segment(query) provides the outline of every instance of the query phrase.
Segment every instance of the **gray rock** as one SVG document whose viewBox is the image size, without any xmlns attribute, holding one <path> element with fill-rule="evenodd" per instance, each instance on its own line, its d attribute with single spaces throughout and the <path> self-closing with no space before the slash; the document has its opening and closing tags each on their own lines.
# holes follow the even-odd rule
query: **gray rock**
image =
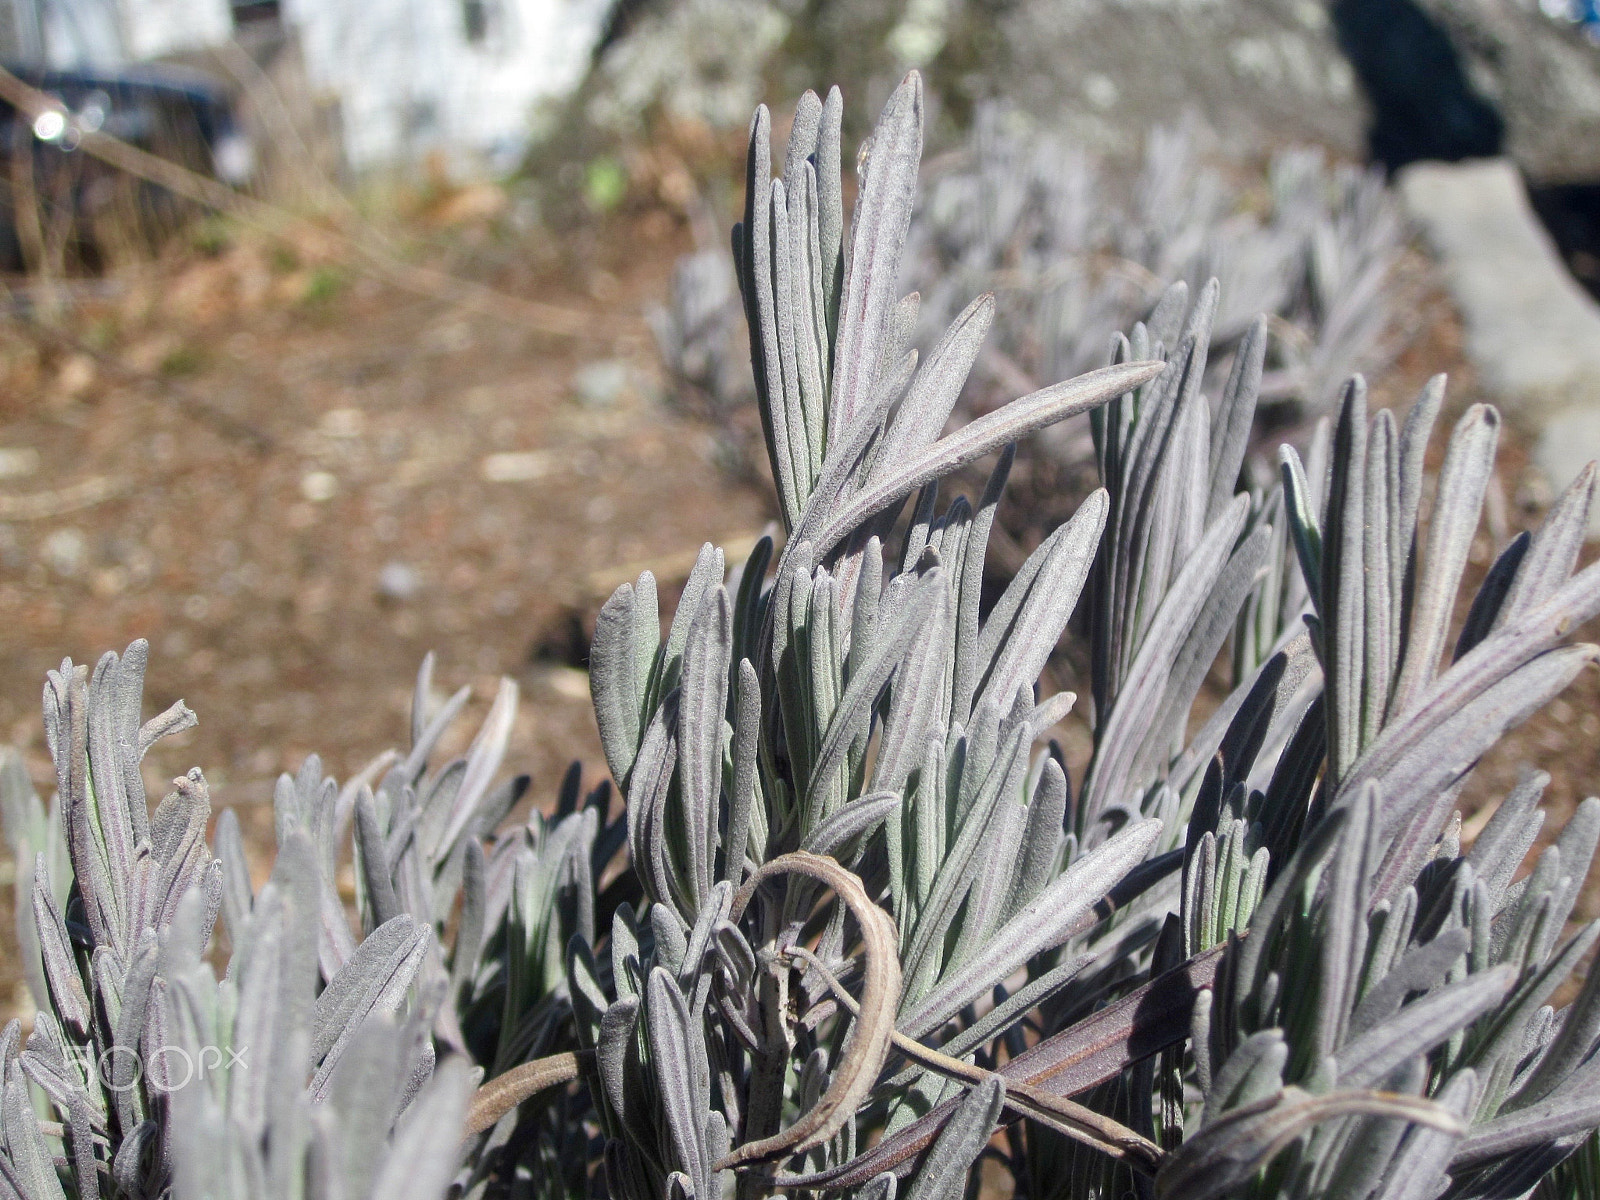
<svg viewBox="0 0 1600 1200">
<path fill-rule="evenodd" d="M 1570 274 L 1531 208 L 1518 171 L 1509 161 L 1501 159 L 1451 165 L 1417 164 L 1400 173 L 1399 188 L 1406 206 L 1442 265 L 1444 278 L 1466 326 L 1466 350 L 1486 390 L 1535 437 L 1534 460 L 1556 489 L 1564 487 L 1584 464 L 1600 454 L 1600 309 Z M 1600 518 L 1592 531 L 1600 535 Z"/>
<path fill-rule="evenodd" d="M 1537 4 L 1490 0 L 1415 0 L 1449 37 L 1473 86 L 1499 111 L 1505 123 L 1503 150 L 1535 185 L 1582 181 L 1600 174 L 1600 49 L 1569 26 L 1543 16 Z"/>
<path fill-rule="evenodd" d="M 1293 143 L 1317 143 L 1354 157 L 1363 152 L 1370 111 L 1354 73 L 1340 51 L 1326 5 L 1313 0 L 1043 0 L 1013 7 L 1002 27 L 1007 61 L 993 78 L 999 94 L 1022 110 L 1046 118 L 1077 143 L 1094 152 L 1116 155 L 1138 150 L 1147 129 L 1191 117 L 1200 121 L 1227 151 L 1248 154 Z"/>
</svg>

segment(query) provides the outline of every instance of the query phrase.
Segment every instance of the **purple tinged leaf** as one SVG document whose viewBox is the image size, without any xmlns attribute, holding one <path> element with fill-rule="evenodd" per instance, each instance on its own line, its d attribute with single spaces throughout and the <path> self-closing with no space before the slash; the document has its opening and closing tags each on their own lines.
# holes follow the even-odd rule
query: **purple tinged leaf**
<svg viewBox="0 0 1600 1200">
<path fill-rule="evenodd" d="M 1245 1184 L 1257 1171 L 1315 1123 L 1333 1118 L 1360 1114 L 1410 1121 L 1449 1133 L 1458 1133 L 1463 1127 L 1459 1118 L 1431 1100 L 1394 1093 L 1342 1090 L 1315 1096 L 1290 1086 L 1276 1095 L 1225 1114 L 1166 1158 L 1156 1182 L 1162 1195 L 1181 1196 L 1186 1200 L 1219 1200 Z"/>
<path fill-rule="evenodd" d="M 1392 1157 L 1385 1175 L 1382 1189 L 1376 1195 L 1375 1200 L 1434 1200 L 1451 1162 L 1452 1155 L 1462 1139 L 1461 1135 L 1423 1127 L 1415 1127 L 1410 1131 L 1404 1144 Z M 1453 1074 L 1435 1097 L 1439 1105 L 1465 1122 L 1476 1107 L 1478 1099 L 1478 1081 L 1475 1071 L 1464 1069 Z"/>
<path fill-rule="evenodd" d="M 1544 601 L 1570 577 L 1576 565 L 1588 532 L 1588 521 L 1596 486 L 1596 463 L 1590 462 L 1578 475 L 1552 506 L 1535 534 L 1497 617 L 1496 626 L 1501 625 L 1530 607 Z"/>
<path fill-rule="evenodd" d="M 63 917 L 52 895 L 45 855 L 39 852 L 35 862 L 32 901 L 34 921 L 52 1006 L 58 1016 L 72 1028 L 79 1038 L 88 1038 L 91 1026 L 91 1015 L 88 1000 L 72 949 Z"/>
<path fill-rule="evenodd" d="M 869 519 L 921 487 L 990 452 L 1060 420 L 1091 409 L 1146 382 L 1163 368 L 1160 363 L 1133 363 L 1099 369 L 1013 401 L 931 444 L 926 450 L 854 496 L 836 513 L 816 539 L 816 552 L 825 555 Z"/>
<path fill-rule="evenodd" d="M 968 1091 L 927 1153 L 911 1182 L 907 1200 L 958 1200 L 967 1190 L 968 1173 L 987 1143 L 1004 1106 L 1006 1095 L 1004 1079 L 992 1074 L 988 1079 Z"/>
</svg>

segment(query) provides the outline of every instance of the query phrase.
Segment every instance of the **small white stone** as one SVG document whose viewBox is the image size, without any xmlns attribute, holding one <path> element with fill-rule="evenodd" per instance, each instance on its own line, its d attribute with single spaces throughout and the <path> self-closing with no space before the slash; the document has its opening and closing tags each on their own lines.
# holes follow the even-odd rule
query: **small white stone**
<svg viewBox="0 0 1600 1200">
<path fill-rule="evenodd" d="M 486 456 L 480 464 L 481 477 L 487 482 L 498 483 L 530 482 L 548 474 L 551 466 L 551 456 L 545 451 L 499 452 Z"/>
<path fill-rule="evenodd" d="M 308 501 L 315 503 L 325 502 L 333 497 L 338 489 L 337 479 L 331 472 L 316 470 L 307 473 L 301 478 L 300 489 L 302 496 Z"/>
<path fill-rule="evenodd" d="M 421 582 L 418 572 L 409 564 L 399 561 L 390 561 L 381 568 L 378 577 L 377 586 L 379 594 L 387 599 L 403 603 L 412 599 L 420 592 Z"/>
<path fill-rule="evenodd" d="M 615 404 L 629 385 L 629 372 L 626 364 L 617 360 L 603 360 L 588 364 L 575 373 L 572 384 L 574 393 L 581 404 L 587 407 L 604 408 Z"/>
<path fill-rule="evenodd" d="M 343 407 L 330 410 L 324 414 L 321 423 L 321 431 L 326 438 L 347 439 L 359 437 L 363 431 L 365 423 L 365 415 L 361 409 L 349 407 Z"/>
<path fill-rule="evenodd" d="M 40 464 L 40 457 L 37 451 L 31 447 L 0 447 L 0 479 L 11 479 L 27 477 L 37 472 Z"/>
<path fill-rule="evenodd" d="M 83 567 L 87 550 L 86 538 L 77 528 L 65 528 L 54 531 L 44 539 L 41 548 L 41 556 L 49 567 L 61 576 L 74 577 Z"/>
</svg>

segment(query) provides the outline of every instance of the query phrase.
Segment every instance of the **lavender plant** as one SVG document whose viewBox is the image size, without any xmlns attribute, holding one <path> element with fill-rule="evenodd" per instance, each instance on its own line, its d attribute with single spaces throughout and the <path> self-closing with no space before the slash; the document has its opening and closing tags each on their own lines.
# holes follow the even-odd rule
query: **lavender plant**
<svg viewBox="0 0 1600 1200">
<path fill-rule="evenodd" d="M 978 291 L 994 292 L 999 316 L 962 406 L 981 412 L 1019 380 L 1064 378 L 1099 364 L 1107 330 L 1126 328 L 1148 313 L 1173 281 L 1197 288 L 1215 276 L 1223 287 L 1210 329 L 1215 353 L 1235 349 L 1259 312 L 1269 315 L 1272 327 L 1261 398 L 1278 409 L 1318 416 L 1336 404 L 1341 386 L 1353 372 L 1382 368 L 1400 342 L 1408 299 L 1401 264 L 1406 239 L 1402 219 L 1380 177 L 1348 165 L 1330 166 L 1316 148 L 1290 148 L 1274 154 L 1252 200 L 1240 200 L 1250 175 L 1238 163 L 1227 169 L 1208 158 L 1194 129 L 1184 124 L 1152 130 L 1136 170 L 1118 169 L 1001 105 L 979 105 L 968 137 L 925 169 L 926 184 L 908 240 L 901 274 L 922 295 L 917 334 L 931 340 Z M 754 396 L 744 362 L 736 283 L 726 249 L 709 242 L 677 263 L 669 301 L 654 315 L 654 329 L 680 403 L 716 416 L 729 464 L 740 465 L 739 414 Z M 1070 465 L 1079 459 L 1078 439 L 1050 437 L 1046 453 Z"/>
<path fill-rule="evenodd" d="M 590 679 L 604 755 L 625 807 L 570 772 L 550 813 L 510 819 L 528 781 L 499 781 L 517 693 L 504 684 L 466 755 L 430 766 L 466 695 L 438 704 L 423 664 L 407 753 L 385 755 L 341 788 L 312 760 L 276 789 L 276 865 L 259 891 L 232 813 L 206 839 L 210 797 L 195 771 L 150 815 L 138 763 L 152 740 L 193 720 L 182 706 L 140 725 L 144 646 L 50 676 L 45 717 L 60 788 L 48 813 L 13 760 L 0 778 L 24 896 L 24 961 L 40 1010 L 25 1045 L 17 1022 L 0 1035 L 0 1195 L 756 1197 L 782 1191 L 865 1200 L 964 1196 L 987 1158 L 1027 1197 L 1069 1200 L 1417 1200 L 1517 1197 L 1592 1179 L 1600 1114 L 1600 975 L 1558 1011 L 1550 1001 L 1600 935 L 1600 922 L 1563 935 L 1600 837 L 1600 800 L 1588 800 L 1518 880 L 1540 830 L 1543 775 L 1530 773 L 1464 850 L 1454 805 L 1475 761 L 1600 654 L 1565 637 L 1600 610 L 1600 565 L 1575 571 L 1594 486 L 1593 467 L 1497 559 L 1452 641 L 1452 615 L 1491 473 L 1499 417 L 1469 408 L 1448 439 L 1430 521 L 1421 521 L 1424 453 L 1444 400 L 1437 380 L 1404 417 L 1370 412 L 1358 377 L 1303 461 L 1290 449 L 1270 487 L 1245 468 L 1266 353 L 1263 321 L 1245 328 L 1214 404 L 1206 395 L 1221 289 L 1174 287 L 1111 348 L 1109 364 L 945 431 L 997 309 L 989 295 L 969 303 L 923 358 L 911 345 L 919 305 L 896 294 L 921 156 L 921 83 L 913 73 L 895 92 L 865 149 L 852 220 L 844 221 L 839 95 L 802 98 L 777 179 L 764 108 L 752 123 L 746 209 L 733 241 L 763 430 L 784 530 L 733 568 L 705 546 L 664 633 L 652 576 L 619 588 L 597 618 Z M 1087 412 L 1102 486 L 1038 547 L 992 605 L 981 602 L 984 562 L 1019 437 Z M 1077 776 L 1048 735 L 1077 700 L 1041 690 L 1045 661 L 1083 607 L 1094 751 Z M 994 453 L 983 492 L 941 500 L 941 480 Z M 1196 698 L 1219 658 L 1231 665 L 1232 692 L 1201 722 Z"/>
</svg>

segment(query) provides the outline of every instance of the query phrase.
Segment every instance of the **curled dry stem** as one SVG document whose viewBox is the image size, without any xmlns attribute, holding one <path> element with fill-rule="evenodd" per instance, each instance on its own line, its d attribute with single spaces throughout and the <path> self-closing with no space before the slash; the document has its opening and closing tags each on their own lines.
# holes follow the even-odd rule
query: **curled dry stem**
<svg viewBox="0 0 1600 1200">
<path fill-rule="evenodd" d="M 887 1058 L 894 1033 L 894 1018 L 901 992 L 900 966 L 896 950 L 897 934 L 891 917 L 870 900 L 859 878 L 830 858 L 797 850 L 769 861 L 750 876 L 733 900 L 730 918 L 737 923 L 757 890 L 765 881 L 782 874 L 801 874 L 831 887 L 860 925 L 864 948 L 864 986 L 860 1004 L 850 1004 L 856 1016 L 829 1087 L 813 1106 L 786 1129 L 770 1137 L 738 1145 L 715 1166 L 719 1170 L 767 1162 L 806 1151 L 828 1140 L 844 1125 L 870 1092 Z"/>
</svg>

